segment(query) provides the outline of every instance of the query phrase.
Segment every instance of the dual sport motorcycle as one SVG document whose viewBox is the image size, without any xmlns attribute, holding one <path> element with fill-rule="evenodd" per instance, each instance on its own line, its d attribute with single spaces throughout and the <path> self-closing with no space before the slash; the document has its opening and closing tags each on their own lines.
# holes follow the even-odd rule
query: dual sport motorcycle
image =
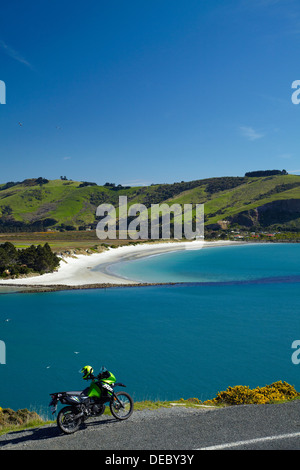
<svg viewBox="0 0 300 470">
<path fill-rule="evenodd" d="M 71 434 L 78 430 L 82 423 L 88 418 L 102 415 L 106 408 L 105 404 L 108 403 L 112 415 L 119 420 L 124 420 L 129 418 L 132 414 L 134 405 L 132 397 L 128 393 L 121 391 L 115 392 L 114 388 L 118 386 L 123 387 L 127 386 L 121 383 L 116 383 L 116 379 L 113 374 L 103 367 L 100 373 L 96 377 L 92 374 L 88 375 L 91 382 L 90 386 L 82 391 L 74 391 L 51 393 L 50 395 L 52 399 L 49 405 L 52 409 L 53 414 L 56 412 L 58 403 L 69 405 L 62 408 L 59 412 L 57 418 L 57 424 L 60 430 L 66 434 Z"/>
</svg>

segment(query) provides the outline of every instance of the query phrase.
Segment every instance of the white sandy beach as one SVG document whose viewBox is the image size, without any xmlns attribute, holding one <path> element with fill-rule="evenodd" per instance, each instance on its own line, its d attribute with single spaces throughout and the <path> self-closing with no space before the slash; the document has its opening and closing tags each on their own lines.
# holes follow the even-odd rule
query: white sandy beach
<svg viewBox="0 0 300 470">
<path fill-rule="evenodd" d="M 88 255 L 78 255 L 75 257 L 66 257 L 60 262 L 60 266 L 56 272 L 26 278 L 18 279 L 0 280 L 0 285 L 49 286 L 59 285 L 72 286 L 81 286 L 93 284 L 109 284 L 120 285 L 139 284 L 138 282 L 116 276 L 107 272 L 107 268 L 111 265 L 122 261 L 161 254 L 173 251 L 184 250 L 199 249 L 211 247 L 242 244 L 241 242 L 231 241 L 217 241 L 209 242 L 196 240 L 188 242 L 171 242 L 149 243 L 123 246 L 116 248 L 110 248 L 105 252 Z M 96 266 L 98 270 L 93 270 Z"/>
</svg>

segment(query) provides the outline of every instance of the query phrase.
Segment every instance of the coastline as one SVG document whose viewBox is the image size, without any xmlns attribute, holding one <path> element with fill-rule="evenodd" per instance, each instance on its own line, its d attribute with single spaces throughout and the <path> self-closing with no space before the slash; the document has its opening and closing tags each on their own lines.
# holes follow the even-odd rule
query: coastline
<svg viewBox="0 0 300 470">
<path fill-rule="evenodd" d="M 148 243 L 136 245 L 127 245 L 116 248 L 110 248 L 102 253 L 88 254 L 62 258 L 60 265 L 57 271 L 41 275 L 14 279 L 0 280 L 0 287 L 30 287 L 39 291 L 60 290 L 63 288 L 94 288 L 124 286 L 131 286 L 154 285 L 123 278 L 109 272 L 108 268 L 113 264 L 145 257 L 183 250 L 195 250 L 219 246 L 238 245 L 245 244 L 244 242 L 234 241 L 202 241 L 196 240 L 186 242 L 168 242 Z"/>
</svg>

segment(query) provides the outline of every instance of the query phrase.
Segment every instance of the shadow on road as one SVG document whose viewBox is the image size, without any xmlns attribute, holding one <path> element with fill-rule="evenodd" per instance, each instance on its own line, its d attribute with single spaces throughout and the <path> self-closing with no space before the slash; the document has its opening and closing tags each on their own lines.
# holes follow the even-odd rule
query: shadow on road
<svg viewBox="0 0 300 470">
<path fill-rule="evenodd" d="M 41 441 L 56 438 L 69 438 L 74 435 L 74 434 L 67 435 L 61 432 L 57 425 L 53 424 L 54 425 L 47 425 L 40 427 L 26 430 L 16 431 L 10 432 L 0 437 L 0 450 L 8 446 L 13 446 L 19 444 L 33 443 L 35 441 Z M 82 424 L 80 428 L 75 434 L 79 433 L 90 427 L 94 426 L 98 426 L 117 421 L 113 418 L 98 419 L 96 418 L 86 422 Z"/>
<path fill-rule="evenodd" d="M 56 425 L 51 426 L 45 426 L 28 430 L 17 431 L 11 432 L 1 437 L 0 444 L 0 449 L 5 446 L 25 443 L 29 441 L 36 441 L 54 438 L 55 437 L 62 436 L 62 434 Z"/>
</svg>

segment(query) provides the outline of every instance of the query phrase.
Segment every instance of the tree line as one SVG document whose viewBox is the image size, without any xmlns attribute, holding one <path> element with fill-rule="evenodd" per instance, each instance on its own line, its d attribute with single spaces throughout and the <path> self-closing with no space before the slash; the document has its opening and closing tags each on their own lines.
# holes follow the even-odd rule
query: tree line
<svg viewBox="0 0 300 470">
<path fill-rule="evenodd" d="M 286 170 L 282 169 L 284 170 L 262 170 L 249 172 L 245 173 L 245 176 L 248 177 L 262 177 L 267 176 L 282 175 L 286 175 L 288 174 Z"/>
<path fill-rule="evenodd" d="M 44 246 L 40 245 L 37 246 L 33 245 L 24 249 L 17 249 L 11 242 L 6 242 L 0 245 L 0 277 L 8 277 L 22 274 L 37 273 L 41 274 L 51 272 L 59 266 L 60 258 L 53 252 L 47 242 Z"/>
<path fill-rule="evenodd" d="M 48 183 L 50 181 L 49 180 L 42 177 L 38 177 L 40 178 L 36 178 L 26 179 L 21 182 L 19 181 L 15 182 L 11 181 L 6 183 L 5 184 L 0 186 L 0 191 L 2 191 L 18 185 L 22 184 L 26 186 L 32 186 L 39 185 L 41 186 Z"/>
</svg>

